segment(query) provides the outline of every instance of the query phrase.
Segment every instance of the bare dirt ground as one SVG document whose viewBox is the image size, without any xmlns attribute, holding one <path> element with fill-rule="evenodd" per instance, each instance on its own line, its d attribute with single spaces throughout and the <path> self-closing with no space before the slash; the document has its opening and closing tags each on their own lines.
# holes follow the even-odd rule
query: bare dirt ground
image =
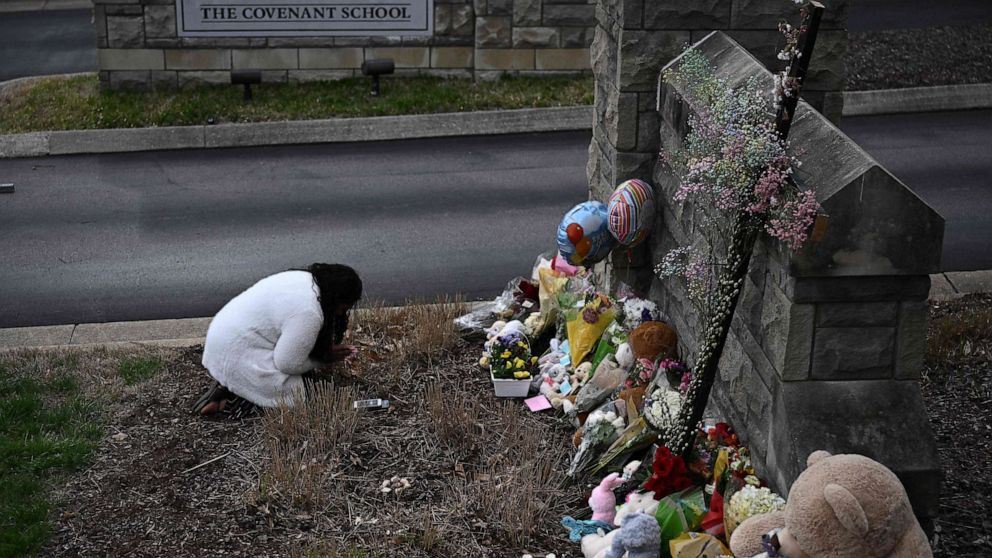
<svg viewBox="0 0 992 558">
<path fill-rule="evenodd" d="M 94 396 L 106 401 L 108 432 L 91 465 L 56 490 L 55 534 L 44 554 L 62 556 L 134 555 L 139 556 L 519 556 L 525 551 L 538 555 L 579 556 L 579 550 L 558 523 L 563 515 L 582 515 L 590 486 L 565 482 L 572 430 L 552 415 L 532 415 L 518 403 L 494 399 L 488 380 L 476 365 L 480 347 L 455 339 L 445 327 L 451 312 L 411 311 L 364 320 L 354 328 L 364 358 L 351 368 L 334 370 L 335 386 L 318 392 L 312 403 L 295 410 L 282 409 L 244 420 L 206 420 L 190 415 L 189 407 L 208 385 L 208 377 L 199 364 L 201 348 L 154 350 L 166 365 L 153 379 L 123 388 L 100 374 L 84 375 Z M 992 460 L 992 421 L 988 409 L 992 399 L 992 296 L 984 295 L 933 305 L 926 370 L 922 385 L 945 473 L 935 544 L 935 556 L 992 556 L 991 477 L 985 469 Z M 368 397 L 390 398 L 391 411 L 352 411 L 351 400 Z M 397 476 L 409 480 L 410 488 L 382 493 L 382 482 Z"/>
</svg>

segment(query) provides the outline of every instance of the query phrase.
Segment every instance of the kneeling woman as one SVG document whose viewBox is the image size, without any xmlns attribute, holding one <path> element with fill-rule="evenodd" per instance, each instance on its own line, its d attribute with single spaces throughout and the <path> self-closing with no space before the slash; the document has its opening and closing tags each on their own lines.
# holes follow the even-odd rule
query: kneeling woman
<svg viewBox="0 0 992 558">
<path fill-rule="evenodd" d="M 262 407 L 274 407 L 282 400 L 291 405 L 304 389 L 305 376 L 321 364 L 350 358 L 357 351 L 353 346 L 341 345 L 348 323 L 348 312 L 361 297 L 362 283 L 355 270 L 345 265 L 316 263 L 303 270 L 291 270 L 264 278 L 226 304 L 213 319 L 208 329 L 202 362 L 215 381 L 214 386 L 195 405 L 194 410 L 202 414 L 213 414 L 234 405 L 243 410 L 247 405 L 238 398 Z"/>
</svg>

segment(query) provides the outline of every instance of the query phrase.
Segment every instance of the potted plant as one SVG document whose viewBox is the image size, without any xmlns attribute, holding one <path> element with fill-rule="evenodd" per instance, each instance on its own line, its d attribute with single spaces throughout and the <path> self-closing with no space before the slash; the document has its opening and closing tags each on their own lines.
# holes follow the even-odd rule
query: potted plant
<svg viewBox="0 0 992 558">
<path fill-rule="evenodd" d="M 524 397 L 528 394 L 531 383 L 531 370 L 537 362 L 537 358 L 531 356 L 529 343 L 524 335 L 517 331 L 510 331 L 494 338 L 489 346 L 489 352 L 482 358 L 481 365 L 489 367 L 496 397 Z"/>
</svg>

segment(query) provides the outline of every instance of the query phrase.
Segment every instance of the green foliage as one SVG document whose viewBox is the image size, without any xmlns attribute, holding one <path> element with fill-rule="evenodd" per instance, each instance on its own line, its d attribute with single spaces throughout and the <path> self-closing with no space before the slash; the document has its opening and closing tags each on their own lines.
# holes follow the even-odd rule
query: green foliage
<svg viewBox="0 0 992 558">
<path fill-rule="evenodd" d="M 477 81 L 428 77 L 392 78 L 383 80 L 381 97 L 369 96 L 369 80 L 357 78 L 335 81 L 294 84 L 263 84 L 254 88 L 254 102 L 242 103 L 240 88 L 227 85 L 211 86 L 167 92 L 124 92 L 100 91 L 96 76 L 80 76 L 68 79 L 56 78 L 43 80 L 23 89 L 9 92 L 0 97 L 0 133 L 74 129 L 119 128 L 205 124 L 211 118 L 216 122 L 250 122 L 434 113 L 592 104 L 594 83 L 591 77 L 509 77 L 492 81 Z"/>
<path fill-rule="evenodd" d="M 128 386 L 143 382 L 153 377 L 162 368 L 162 362 L 160 358 L 155 356 L 149 357 L 128 357 L 122 358 L 118 364 L 118 373 Z"/>
<path fill-rule="evenodd" d="M 79 396 L 77 383 L 72 376 L 61 374 L 45 381 L 38 370 L 18 370 L 0 361 L 0 556 L 23 556 L 37 553 L 48 538 L 51 529 L 48 523 L 49 505 L 45 495 L 48 479 L 84 464 L 102 433 L 97 406 Z"/>
</svg>

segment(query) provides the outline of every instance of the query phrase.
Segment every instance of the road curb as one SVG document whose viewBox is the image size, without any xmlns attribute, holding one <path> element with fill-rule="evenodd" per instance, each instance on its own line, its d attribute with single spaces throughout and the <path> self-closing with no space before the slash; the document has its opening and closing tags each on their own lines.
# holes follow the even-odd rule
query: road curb
<svg viewBox="0 0 992 558">
<path fill-rule="evenodd" d="M 975 84 L 867 91 L 849 91 L 843 93 L 843 116 L 863 116 L 885 114 L 925 112 L 934 112 L 992 108 L 992 84 Z"/>
<path fill-rule="evenodd" d="M 34 157 L 52 155 L 111 153 L 188 149 L 379 141 L 464 136 L 591 130 L 592 120 L 591 106 L 528 109 L 314 120 L 144 128 L 61 131 L 0 135 L 0 158 Z"/>
<path fill-rule="evenodd" d="M 0 353 L 23 349 L 57 349 L 120 348 L 146 346 L 175 347 L 191 346 L 203 343 L 211 318 L 178 319 L 43 326 L 0 329 Z M 948 272 L 931 275 L 930 301 L 937 302 L 957 299 L 970 294 L 992 292 L 992 270 L 964 272 Z M 469 303 L 470 311 L 479 308 L 484 302 Z"/>
<path fill-rule="evenodd" d="M 56 131 L 0 135 L 0 159 L 56 155 L 113 153 L 168 150 L 379 141 L 466 136 L 591 130 L 594 115 L 592 106 L 577 106 L 357 118 L 139 128 Z M 844 117 L 909 112 L 961 110 L 992 107 L 992 83 L 921 88 L 844 92 Z M 40 78 L 22 78 L 0 83 L 0 91 L 17 84 Z"/>
<path fill-rule="evenodd" d="M 51 11 L 81 9 L 93 8 L 93 4 L 92 0 L 8 0 L 0 2 L 0 13 L 11 13 L 33 11 Z"/>
</svg>

